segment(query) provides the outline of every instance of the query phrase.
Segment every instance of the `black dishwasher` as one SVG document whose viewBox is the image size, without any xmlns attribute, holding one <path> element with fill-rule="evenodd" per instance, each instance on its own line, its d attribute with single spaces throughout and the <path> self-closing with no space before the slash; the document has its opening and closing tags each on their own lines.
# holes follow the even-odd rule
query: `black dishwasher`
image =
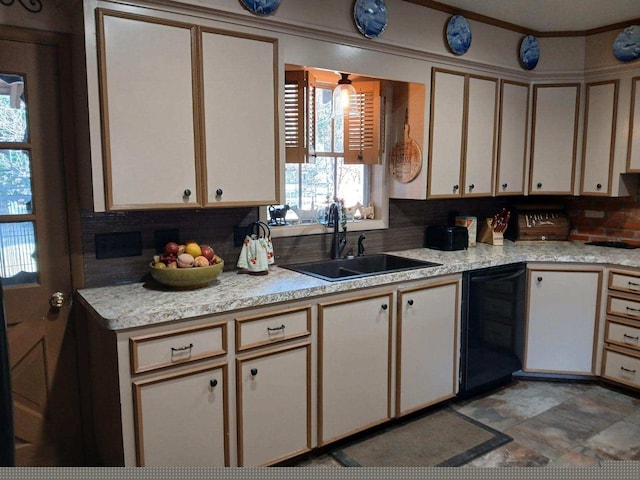
<svg viewBox="0 0 640 480">
<path fill-rule="evenodd" d="M 512 373 L 521 369 L 523 356 L 526 276 L 526 264 L 518 263 L 469 271 L 463 277 L 462 317 L 459 389 L 458 397 L 465 398 L 497 387 L 511 381 Z"/>
</svg>

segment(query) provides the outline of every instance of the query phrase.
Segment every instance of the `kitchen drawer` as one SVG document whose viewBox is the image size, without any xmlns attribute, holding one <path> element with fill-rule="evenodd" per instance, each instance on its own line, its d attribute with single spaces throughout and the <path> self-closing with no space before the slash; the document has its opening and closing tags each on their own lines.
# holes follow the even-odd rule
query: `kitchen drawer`
<svg viewBox="0 0 640 480">
<path fill-rule="evenodd" d="M 299 308 L 276 311 L 252 316 L 237 318 L 235 323 L 236 331 L 236 351 L 240 352 L 261 346 L 310 335 L 311 329 L 311 306 L 306 306 Z"/>
<path fill-rule="evenodd" d="M 145 372 L 223 355 L 227 353 L 227 330 L 226 321 L 194 327 L 190 327 L 130 338 L 131 368 L 133 374 Z"/>
<path fill-rule="evenodd" d="M 617 322 L 611 319 L 608 319 L 606 324 L 605 335 L 605 342 L 613 343 L 630 348 L 640 350 L 640 323 L 636 325 L 632 325 Z"/>
<path fill-rule="evenodd" d="M 628 318 L 640 320 L 640 296 L 637 300 L 633 298 L 609 294 L 607 302 L 607 314 L 622 316 Z"/>
<path fill-rule="evenodd" d="M 640 388 L 640 358 L 607 348 L 605 347 L 603 361 L 603 372 L 602 376 L 607 379 L 620 383 L 638 388 Z"/>
<path fill-rule="evenodd" d="M 611 290 L 640 294 L 640 273 L 637 275 L 633 273 L 611 270 L 609 273 L 609 283 L 608 288 Z"/>
</svg>

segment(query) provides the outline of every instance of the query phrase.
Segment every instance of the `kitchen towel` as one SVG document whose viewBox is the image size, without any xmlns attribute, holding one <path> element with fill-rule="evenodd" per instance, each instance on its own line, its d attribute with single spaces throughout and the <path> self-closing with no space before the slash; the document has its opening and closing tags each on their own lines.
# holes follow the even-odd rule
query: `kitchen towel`
<svg viewBox="0 0 640 480">
<path fill-rule="evenodd" d="M 268 273 L 268 266 L 274 263 L 274 253 L 270 235 L 270 229 L 262 222 L 257 222 L 254 224 L 256 232 L 246 236 L 238 259 L 237 266 L 241 270 L 237 273 L 244 273 L 259 274 L 263 275 Z"/>
</svg>

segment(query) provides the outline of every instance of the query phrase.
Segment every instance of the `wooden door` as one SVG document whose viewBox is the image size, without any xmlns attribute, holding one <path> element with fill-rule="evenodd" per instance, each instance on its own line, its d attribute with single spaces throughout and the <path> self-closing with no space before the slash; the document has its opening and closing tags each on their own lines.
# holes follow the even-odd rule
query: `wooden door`
<svg viewBox="0 0 640 480">
<path fill-rule="evenodd" d="M 16 444 L 16 464 L 20 466 L 73 465 L 82 462 L 81 435 L 76 364 L 76 349 L 73 325 L 69 320 L 72 290 L 65 196 L 58 51 L 54 44 L 12 40 L 0 32 L 0 116 L 0 266 L 7 318 Z M 61 308 L 50 306 L 50 299 L 55 292 L 61 292 Z"/>
</svg>

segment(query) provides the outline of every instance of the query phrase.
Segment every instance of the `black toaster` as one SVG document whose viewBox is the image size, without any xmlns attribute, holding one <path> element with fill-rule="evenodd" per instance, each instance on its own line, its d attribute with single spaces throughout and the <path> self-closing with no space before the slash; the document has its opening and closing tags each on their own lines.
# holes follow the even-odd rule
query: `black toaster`
<svg viewBox="0 0 640 480">
<path fill-rule="evenodd" d="M 452 226 L 436 225 L 434 226 L 427 226 L 425 233 L 425 247 L 435 249 L 449 251 L 468 249 L 468 231 L 466 227 L 460 226 Z"/>
</svg>

